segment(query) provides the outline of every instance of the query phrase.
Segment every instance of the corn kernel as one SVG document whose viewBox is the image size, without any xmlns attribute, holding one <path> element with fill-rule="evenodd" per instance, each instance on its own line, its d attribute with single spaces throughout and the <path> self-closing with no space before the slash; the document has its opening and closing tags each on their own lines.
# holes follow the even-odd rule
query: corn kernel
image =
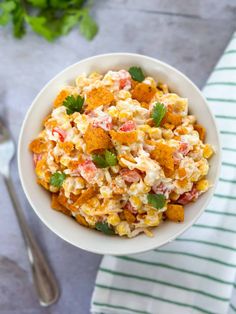
<svg viewBox="0 0 236 314">
<path fill-rule="evenodd" d="M 87 203 L 90 207 L 94 208 L 98 208 L 100 205 L 99 199 L 97 197 L 93 197 L 87 201 Z"/>
<path fill-rule="evenodd" d="M 169 129 L 163 129 L 162 131 L 162 135 L 164 139 L 170 139 L 174 136 L 173 132 Z"/>
<path fill-rule="evenodd" d="M 77 177 L 75 181 L 76 181 L 76 187 L 80 189 L 84 188 L 85 184 L 85 180 L 81 177 Z"/>
<path fill-rule="evenodd" d="M 129 224 L 125 221 L 123 221 L 119 223 L 116 227 L 116 232 L 121 236 L 129 234 L 130 232 Z"/>
<path fill-rule="evenodd" d="M 170 123 L 165 123 L 163 126 L 164 128 L 172 130 L 175 128 L 175 125 L 174 125 Z"/>
<path fill-rule="evenodd" d="M 144 223 L 149 226 L 158 226 L 160 222 L 158 212 L 156 210 L 152 209 L 151 209 L 149 210 L 148 210 L 147 214 L 144 220 Z"/>
<path fill-rule="evenodd" d="M 203 150 L 203 157 L 207 159 L 209 159 L 213 154 L 213 150 L 211 146 L 212 145 L 206 144 Z"/>
<path fill-rule="evenodd" d="M 95 227 L 96 221 L 97 223 L 97 218 L 94 216 L 88 216 L 90 215 L 86 216 L 85 215 L 85 219 L 87 223 L 88 223 L 90 227 Z"/>
<path fill-rule="evenodd" d="M 179 141 L 181 139 L 180 136 L 174 135 L 173 139 L 177 141 Z"/>
<path fill-rule="evenodd" d="M 162 135 L 162 130 L 159 128 L 158 128 L 152 127 L 154 128 L 150 128 L 148 131 L 148 133 L 151 139 L 160 139 Z"/>
<path fill-rule="evenodd" d="M 108 224 L 113 225 L 111 226 L 115 226 L 119 224 L 120 222 L 120 218 L 118 214 L 116 213 L 112 213 L 114 214 L 109 214 L 108 218 L 107 219 Z"/>
<path fill-rule="evenodd" d="M 135 196 L 131 196 L 129 200 L 132 206 L 136 208 L 136 209 L 140 209 L 142 207 L 142 203 L 139 197 Z"/>
<path fill-rule="evenodd" d="M 58 193 L 59 188 L 51 185 L 49 187 L 50 192 L 56 193 L 57 191 Z M 44 188 L 48 189 L 48 182 L 47 184 L 44 180 L 44 185 L 41 183 L 43 182 L 39 183 L 43 186 L 44 186 Z"/>
<path fill-rule="evenodd" d="M 145 184 L 144 184 L 143 188 L 143 192 L 146 193 L 150 192 L 151 188 L 151 187 Z"/>
<path fill-rule="evenodd" d="M 209 166 L 206 160 L 207 159 L 202 159 L 204 160 L 200 160 L 199 163 L 198 169 L 199 169 L 201 175 L 203 176 L 207 175 L 209 168 Z"/>
<path fill-rule="evenodd" d="M 182 180 L 177 180 L 177 183 L 179 187 L 184 188 L 185 188 L 188 183 L 188 179 L 186 178 Z"/>
<path fill-rule="evenodd" d="M 118 93 L 118 98 L 122 100 L 127 100 L 125 99 L 131 98 L 131 95 L 129 91 L 124 90 L 120 90 Z"/>
<path fill-rule="evenodd" d="M 176 113 L 186 112 L 188 104 L 187 99 L 182 98 L 182 99 L 178 97 L 178 100 L 177 98 L 174 105 L 174 109 Z"/>
<path fill-rule="evenodd" d="M 140 130 L 144 132 L 148 132 L 152 129 L 149 125 L 145 124 L 143 125 L 141 125 L 137 127 L 139 131 Z"/>
<path fill-rule="evenodd" d="M 104 198 L 110 198 L 112 195 L 112 189 L 107 186 L 102 186 L 100 189 L 101 196 Z"/>
<path fill-rule="evenodd" d="M 171 192 L 169 196 L 170 200 L 174 201 L 178 200 L 178 199 L 180 195 L 181 194 L 179 194 L 175 192 Z"/>
<path fill-rule="evenodd" d="M 80 140 L 79 138 L 76 142 L 75 146 L 76 150 L 80 151 L 78 152 L 83 152 L 83 146 L 84 142 L 82 138 Z"/>
<path fill-rule="evenodd" d="M 199 191 L 205 192 L 209 187 L 209 183 L 208 180 L 204 179 L 203 179 L 199 181 L 198 181 L 196 185 L 196 189 Z"/>
<path fill-rule="evenodd" d="M 125 111 L 121 111 L 119 114 L 119 120 L 122 122 L 127 120 L 128 119 L 132 119 L 133 117 L 133 116 L 132 112 Z"/>
<path fill-rule="evenodd" d="M 120 169 L 119 165 L 115 165 L 117 166 L 113 166 L 110 168 L 113 173 L 116 174 L 120 171 Z"/>
<path fill-rule="evenodd" d="M 178 170 L 178 174 L 179 178 L 182 178 L 186 176 L 186 170 L 183 168 L 179 168 Z"/>
<path fill-rule="evenodd" d="M 125 160 L 127 160 L 127 161 L 135 163 L 136 162 L 134 158 L 131 154 L 120 154 L 119 156 L 118 154 L 119 165 L 122 167 L 127 167 L 126 163 L 125 165 Z M 123 158 L 123 162 L 122 160 Z"/>
<path fill-rule="evenodd" d="M 197 171 L 193 172 L 193 173 L 190 178 L 191 183 L 192 182 L 194 182 L 198 181 L 201 175 L 202 174 L 198 171 Z"/>
<path fill-rule="evenodd" d="M 68 166 L 70 162 L 70 158 L 67 158 L 69 157 L 65 155 L 60 158 L 60 162 L 63 166 L 67 167 Z"/>
<path fill-rule="evenodd" d="M 83 213 L 87 215 L 88 215 L 88 216 L 93 214 L 93 208 L 92 208 L 87 204 L 83 204 L 80 208 Z"/>
<path fill-rule="evenodd" d="M 119 112 L 117 108 L 115 106 L 111 106 L 108 110 L 108 113 L 111 117 L 116 118 L 119 116 Z"/>
<path fill-rule="evenodd" d="M 177 128 L 176 131 L 179 135 L 184 135 L 188 134 L 188 129 L 185 127 L 181 126 Z"/>
</svg>

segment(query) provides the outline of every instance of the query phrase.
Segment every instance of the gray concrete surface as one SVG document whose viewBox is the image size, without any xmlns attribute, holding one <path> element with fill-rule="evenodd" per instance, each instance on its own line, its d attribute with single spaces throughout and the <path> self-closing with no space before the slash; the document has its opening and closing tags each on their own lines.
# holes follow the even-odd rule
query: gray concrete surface
<svg viewBox="0 0 236 314">
<path fill-rule="evenodd" d="M 164 0 L 111 0 L 95 0 L 93 13 L 100 26 L 99 34 L 91 43 L 86 41 L 78 35 L 76 30 L 52 44 L 31 33 L 21 40 L 12 39 L 9 28 L 0 30 L 0 115 L 9 126 L 16 141 L 25 114 L 34 97 L 46 82 L 65 67 L 83 58 L 101 53 L 123 51 L 140 53 L 158 58 L 174 66 L 189 76 L 201 88 L 211 71 L 223 51 L 235 28 L 236 8 L 236 2 L 232 0 Z M 2 178 L 0 178 L 0 309 L 0 314 L 65 314 L 69 313 L 84 314 L 89 313 L 89 305 L 97 269 L 101 258 L 100 256 L 84 252 L 66 243 L 51 232 L 42 224 L 31 209 L 25 197 L 21 188 L 17 171 L 16 161 L 13 162 L 12 173 L 17 191 L 35 235 L 54 269 L 61 288 L 61 297 L 57 304 L 45 309 L 40 307 L 36 298 L 25 250 L 20 232 Z"/>
</svg>

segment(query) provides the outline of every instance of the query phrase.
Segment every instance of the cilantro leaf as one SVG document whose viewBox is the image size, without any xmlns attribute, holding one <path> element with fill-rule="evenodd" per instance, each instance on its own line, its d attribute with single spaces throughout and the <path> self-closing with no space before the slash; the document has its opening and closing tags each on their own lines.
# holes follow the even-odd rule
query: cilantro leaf
<svg viewBox="0 0 236 314">
<path fill-rule="evenodd" d="M 164 195 L 162 194 L 148 194 L 147 199 L 148 201 L 148 205 L 149 204 L 154 207 L 154 208 L 159 209 L 163 208 L 165 205 L 166 199 Z"/>
<path fill-rule="evenodd" d="M 62 105 L 66 107 L 67 109 L 67 114 L 70 115 L 74 113 L 75 112 L 81 112 L 84 102 L 84 98 L 79 95 L 76 97 L 73 95 L 69 95 L 71 96 L 67 96 L 65 100 L 64 100 Z"/>
<path fill-rule="evenodd" d="M 60 188 L 62 186 L 64 179 L 65 181 L 66 175 L 63 173 L 59 172 L 55 172 L 54 175 L 53 173 L 50 179 L 50 185 Z"/>
<path fill-rule="evenodd" d="M 89 14 L 88 11 L 89 10 L 85 10 L 81 20 L 80 23 L 79 29 L 81 34 L 88 40 L 92 40 L 94 38 L 98 31 L 98 26 L 96 23 Z"/>
<path fill-rule="evenodd" d="M 16 5 L 15 1 L 7 1 L 0 3 L 0 25 L 4 26 L 7 25 L 10 20 L 11 16 L 11 12 L 15 9 Z"/>
<path fill-rule="evenodd" d="M 40 8 L 46 8 L 47 6 L 47 2 L 49 1 L 45 0 L 28 0 L 26 1 L 30 3 L 34 6 Z"/>
<path fill-rule="evenodd" d="M 130 67 L 128 71 L 130 74 L 133 80 L 140 82 L 142 82 L 145 78 L 144 74 L 143 73 L 141 68 L 140 67 L 136 67 L 132 66 L 134 67 Z"/>
<path fill-rule="evenodd" d="M 151 116 L 152 117 L 154 121 L 156 126 L 158 127 L 160 124 L 162 120 L 166 113 L 166 109 L 164 105 L 164 104 L 157 102 L 153 108 L 153 110 Z"/>
<path fill-rule="evenodd" d="M 92 157 L 93 161 L 98 168 L 105 168 L 110 166 L 114 166 L 118 163 L 116 155 L 108 150 L 106 150 L 104 154 L 100 155 L 96 154 L 93 154 Z"/>
<path fill-rule="evenodd" d="M 36 33 L 42 36 L 49 41 L 53 41 L 56 37 L 56 34 L 51 30 L 49 28 L 47 24 L 47 20 L 46 17 L 42 16 L 31 16 L 27 15 L 26 18 L 26 20 L 31 27 Z"/>
<path fill-rule="evenodd" d="M 12 19 L 13 25 L 13 33 L 16 38 L 20 38 L 24 36 L 25 32 L 25 12 L 22 6 L 18 3 L 18 4 L 14 11 Z"/>
<path fill-rule="evenodd" d="M 109 166 L 113 166 L 117 165 L 118 162 L 117 159 L 116 155 L 108 150 L 106 150 L 105 153 L 105 159 L 107 163 Z"/>
<path fill-rule="evenodd" d="M 108 223 L 104 222 L 98 222 L 95 224 L 95 228 L 100 231 L 104 233 L 105 234 L 109 235 L 113 235 L 115 234 L 114 229 L 109 226 Z"/>
<path fill-rule="evenodd" d="M 95 164 L 98 168 L 106 168 L 108 166 L 106 161 L 104 157 L 102 155 L 94 154 L 92 155 L 92 159 Z"/>
<path fill-rule="evenodd" d="M 0 2 L 0 25 L 4 26 L 8 24 L 12 21 L 13 25 L 13 33 L 15 37 L 20 38 L 25 34 L 26 26 L 28 24 L 34 32 L 45 38 L 47 41 L 52 41 L 63 35 L 67 34 L 72 29 L 78 25 L 81 33 L 86 39 L 91 40 L 97 34 L 98 26 L 89 13 L 91 8 L 91 3 L 84 0 L 27 0 L 23 1 L 19 0 L 5 0 Z"/>
<path fill-rule="evenodd" d="M 69 14 L 67 15 L 65 14 L 60 21 L 59 32 L 59 34 L 64 35 L 68 34 L 79 21 L 80 17 L 80 15 L 78 14 Z"/>
</svg>

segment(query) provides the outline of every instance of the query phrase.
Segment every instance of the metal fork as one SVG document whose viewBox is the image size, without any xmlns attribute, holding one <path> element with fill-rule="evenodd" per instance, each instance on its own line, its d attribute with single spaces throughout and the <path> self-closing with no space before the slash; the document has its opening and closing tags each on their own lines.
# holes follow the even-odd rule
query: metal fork
<svg viewBox="0 0 236 314">
<path fill-rule="evenodd" d="M 50 268 L 29 227 L 26 221 L 23 211 L 21 207 L 14 188 L 10 174 L 10 169 L 11 161 L 15 153 L 15 146 L 9 132 L 0 120 L 0 174 L 2 174 L 14 207 L 15 211 L 24 240 L 26 247 L 32 271 L 33 278 L 40 304 L 43 306 L 48 306 L 54 303 L 58 299 L 59 295 L 59 290 L 58 285 L 54 276 Z"/>
</svg>

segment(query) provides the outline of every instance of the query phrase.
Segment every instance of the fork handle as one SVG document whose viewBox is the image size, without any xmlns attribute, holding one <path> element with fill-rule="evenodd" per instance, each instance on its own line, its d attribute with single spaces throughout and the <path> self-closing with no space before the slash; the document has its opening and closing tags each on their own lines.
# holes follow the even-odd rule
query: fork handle
<svg viewBox="0 0 236 314">
<path fill-rule="evenodd" d="M 59 294 L 59 290 L 58 285 L 54 276 L 49 266 L 30 229 L 26 221 L 23 211 L 21 207 L 13 185 L 12 180 L 10 176 L 4 178 L 6 185 L 14 207 L 21 231 L 23 235 L 30 263 L 32 271 L 33 279 L 41 306 L 48 306 L 54 303 L 58 298 Z"/>
</svg>

